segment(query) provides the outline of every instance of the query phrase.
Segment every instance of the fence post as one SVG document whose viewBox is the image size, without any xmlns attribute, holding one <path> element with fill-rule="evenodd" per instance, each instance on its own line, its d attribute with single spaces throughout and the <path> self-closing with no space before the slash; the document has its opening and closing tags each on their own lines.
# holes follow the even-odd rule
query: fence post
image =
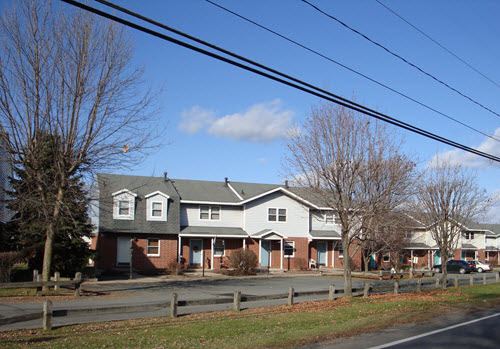
<svg viewBox="0 0 500 349">
<path fill-rule="evenodd" d="M 417 292 L 421 292 L 421 288 L 422 280 L 420 277 L 417 281 Z"/>
<path fill-rule="evenodd" d="M 440 283 L 439 277 L 436 277 L 436 279 L 435 288 L 439 288 L 439 281 Z"/>
<path fill-rule="evenodd" d="M 379 280 L 383 280 L 383 270 L 380 270 L 379 279 Z"/>
<path fill-rule="evenodd" d="M 474 284 L 474 278 L 472 274 L 470 276 L 470 286 L 473 286 Z"/>
<path fill-rule="evenodd" d="M 55 272 L 54 277 L 54 281 L 57 282 L 60 280 L 60 274 L 59 272 Z M 54 287 L 54 290 L 57 291 L 61 288 L 60 287 L 57 283 Z"/>
<path fill-rule="evenodd" d="M 34 269 L 36 270 L 33 270 L 33 282 L 37 282 L 38 281 L 38 277 L 39 273 L 38 270 Z"/>
<path fill-rule="evenodd" d="M 500 282 L 500 272 L 498 273 L 496 273 L 496 281 L 497 283 Z"/>
<path fill-rule="evenodd" d="M 454 286 L 457 287 L 459 286 L 459 277 L 457 276 L 455 276 L 454 282 Z"/>
<path fill-rule="evenodd" d="M 368 297 L 370 292 L 370 282 L 366 281 L 365 280 L 364 289 L 364 297 Z"/>
<path fill-rule="evenodd" d="M 75 275 L 75 281 L 80 281 L 79 283 L 75 284 L 75 289 L 74 296 L 80 296 L 81 294 L 81 286 L 82 276 L 81 272 L 77 272 Z"/>
<path fill-rule="evenodd" d="M 52 300 L 48 300 L 43 302 L 42 322 L 42 326 L 43 330 L 51 330 L 52 328 Z"/>
<path fill-rule="evenodd" d="M 330 284 L 329 287 L 329 298 L 327 298 L 331 301 L 334 300 L 335 296 L 335 286 L 334 284 Z"/>
<path fill-rule="evenodd" d="M 294 289 L 295 288 L 291 287 L 289 289 L 288 301 L 288 305 L 293 305 L 294 303 Z"/>
<path fill-rule="evenodd" d="M 409 278 L 412 279 L 413 279 L 414 275 L 413 270 L 413 268 L 410 268 L 409 273 Z"/>
<path fill-rule="evenodd" d="M 486 275 L 487 274 L 483 273 L 483 285 L 486 285 L 487 284 L 486 279 Z"/>
<path fill-rule="evenodd" d="M 394 294 L 398 294 L 399 292 L 399 282 L 400 281 L 396 280 L 394 282 Z"/>
<path fill-rule="evenodd" d="M 235 291 L 234 293 L 233 308 L 234 310 L 239 312 L 241 309 L 241 291 Z"/>
<path fill-rule="evenodd" d="M 172 318 L 176 318 L 178 314 L 177 315 L 178 301 L 178 297 L 177 293 L 172 293 L 171 296 L 170 311 L 170 315 Z"/>
<path fill-rule="evenodd" d="M 36 295 L 37 297 L 41 297 L 43 294 L 43 290 L 42 286 L 38 286 L 36 289 Z M 42 282 L 42 276 L 41 274 L 37 274 L 37 279 L 36 281 L 38 282 Z"/>
</svg>

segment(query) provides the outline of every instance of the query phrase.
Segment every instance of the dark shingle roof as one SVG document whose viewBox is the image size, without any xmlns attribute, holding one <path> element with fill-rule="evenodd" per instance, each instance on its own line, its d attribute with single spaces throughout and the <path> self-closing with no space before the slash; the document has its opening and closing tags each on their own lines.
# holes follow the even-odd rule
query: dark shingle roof
<svg viewBox="0 0 500 349">
<path fill-rule="evenodd" d="M 220 202 L 233 203 L 237 203 L 241 201 L 228 186 L 226 186 L 225 182 L 206 181 L 177 179 L 171 179 L 172 182 L 178 190 L 181 200 L 192 201 Z"/>
<path fill-rule="evenodd" d="M 311 230 L 309 233 L 313 239 L 339 239 L 342 237 L 341 236 L 339 231 L 329 230 Z"/>
<path fill-rule="evenodd" d="M 250 236 L 242 228 L 236 227 L 213 227 L 191 226 L 186 227 L 181 227 L 181 235 L 190 235 L 199 236 L 204 235 L 210 237 L 222 237 L 226 236 L 239 237 L 244 238 Z"/>
<path fill-rule="evenodd" d="M 99 228 L 101 232 L 110 232 L 139 234 L 178 234 L 180 225 L 180 203 L 179 196 L 175 188 L 170 181 L 166 181 L 163 177 L 132 176 L 126 175 L 98 174 L 97 178 L 97 182 L 99 190 Z M 137 195 L 135 202 L 135 220 L 117 220 L 113 219 L 113 199 L 112 194 L 123 189 L 127 189 Z M 167 221 L 150 221 L 146 220 L 146 202 L 145 195 L 159 191 L 169 196 Z"/>
</svg>

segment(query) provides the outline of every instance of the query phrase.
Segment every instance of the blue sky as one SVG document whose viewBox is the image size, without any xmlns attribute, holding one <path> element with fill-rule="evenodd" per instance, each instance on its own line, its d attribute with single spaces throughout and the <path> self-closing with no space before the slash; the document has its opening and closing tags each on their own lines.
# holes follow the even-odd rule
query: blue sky
<svg viewBox="0 0 500 349">
<path fill-rule="evenodd" d="M 223 180 L 281 183 L 280 162 L 284 149 L 282 132 L 295 123 L 301 123 L 319 99 L 167 42 L 130 30 L 136 43 L 135 63 L 146 66 L 145 81 L 156 87 L 163 85 L 160 117 L 167 126 L 166 145 L 148 159 L 140 168 L 122 171 L 139 175 L 161 175 L 166 170 L 172 178 Z M 348 98 L 354 97 L 358 102 L 445 137 L 499 156 L 500 144 L 438 115 L 332 63 L 227 13 L 203 0 L 169 1 L 127 1 L 117 3 L 173 27 Z M 298 0 L 278 1 L 261 0 L 245 1 L 213 0 L 219 4 L 274 30 L 486 133 L 500 137 L 500 117 L 490 113 L 441 85 Z M 324 1 L 311 1 L 325 11 L 331 14 L 496 112 L 500 113 L 500 88 L 475 72 L 409 26 L 374 0 L 352 1 Z M 496 1 L 381 1 L 500 85 L 500 47 L 498 43 L 500 2 Z M 415 153 L 424 166 L 438 153 L 452 158 L 477 171 L 481 185 L 491 193 L 500 193 L 500 167 L 420 136 L 404 132 L 407 151 Z M 500 205 L 488 220 L 500 223 Z"/>
</svg>

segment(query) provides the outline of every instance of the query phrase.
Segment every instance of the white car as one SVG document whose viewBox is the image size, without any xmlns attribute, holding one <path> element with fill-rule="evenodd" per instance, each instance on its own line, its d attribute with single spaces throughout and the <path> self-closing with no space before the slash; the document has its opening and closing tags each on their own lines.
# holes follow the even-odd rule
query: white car
<svg viewBox="0 0 500 349">
<path fill-rule="evenodd" d="M 484 262 L 477 260 L 475 261 L 470 261 L 468 262 L 475 266 L 474 267 L 475 271 L 481 273 L 485 271 L 491 271 L 492 269 L 490 265 Z"/>
</svg>

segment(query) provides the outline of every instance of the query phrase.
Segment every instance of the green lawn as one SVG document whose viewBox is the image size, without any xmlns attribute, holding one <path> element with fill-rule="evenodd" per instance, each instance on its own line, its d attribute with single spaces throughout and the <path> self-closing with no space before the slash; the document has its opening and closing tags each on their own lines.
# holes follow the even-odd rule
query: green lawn
<svg viewBox="0 0 500 349">
<path fill-rule="evenodd" d="M 453 288 L 410 294 L 375 296 L 367 298 L 340 299 L 330 302 L 311 302 L 294 305 L 245 310 L 239 313 L 229 311 L 185 316 L 174 319 L 166 318 L 146 319 L 73 326 L 56 329 L 52 331 L 22 331 L 0 332 L 0 347 L 7 348 L 13 347 L 90 348 L 188 348 L 196 347 L 213 348 L 237 348 L 284 347 L 320 341 L 379 329 L 393 325 L 427 319 L 447 311 L 464 311 L 465 305 L 470 309 L 479 309 L 500 305 L 500 283 L 483 286 Z"/>
</svg>

